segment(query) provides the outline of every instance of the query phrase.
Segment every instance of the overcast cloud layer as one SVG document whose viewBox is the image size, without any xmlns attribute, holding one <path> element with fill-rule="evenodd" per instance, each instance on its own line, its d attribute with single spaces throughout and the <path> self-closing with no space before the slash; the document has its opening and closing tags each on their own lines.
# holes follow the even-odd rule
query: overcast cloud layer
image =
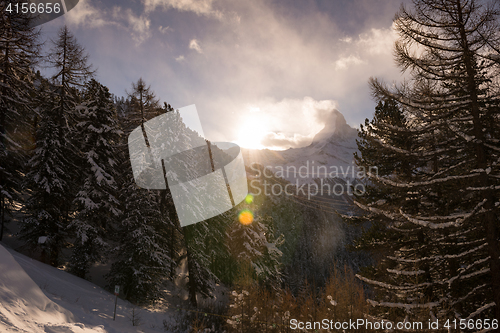
<svg viewBox="0 0 500 333">
<path fill-rule="evenodd" d="M 391 28 L 393 17 L 400 5 L 400 0 L 319 1 L 207 0 L 167 0 L 113 1 L 81 0 L 77 6 L 66 15 L 43 26 L 48 36 L 52 36 L 62 24 L 66 24 L 89 53 L 91 61 L 98 70 L 98 79 L 116 95 L 123 96 L 132 83 L 141 77 L 150 85 L 160 99 L 178 108 L 196 103 L 207 137 L 212 140 L 236 141 L 244 145 L 242 137 L 248 138 L 251 133 L 262 139 L 262 146 L 281 149 L 308 145 L 315 134 L 323 128 L 329 112 L 335 108 L 342 112 L 350 125 L 356 127 L 373 114 L 374 103 L 371 99 L 367 81 L 371 75 L 390 81 L 402 79 L 393 61 L 392 48 L 396 36 Z"/>
</svg>

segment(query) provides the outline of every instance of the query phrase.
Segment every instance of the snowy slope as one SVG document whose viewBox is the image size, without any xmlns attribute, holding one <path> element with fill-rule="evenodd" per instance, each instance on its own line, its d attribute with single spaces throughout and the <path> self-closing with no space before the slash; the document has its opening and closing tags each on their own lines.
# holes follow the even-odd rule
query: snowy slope
<svg viewBox="0 0 500 333">
<path fill-rule="evenodd" d="M 113 321 L 113 313 L 115 296 L 87 281 L 27 257 L 7 248 L 0 244 L 0 332 L 59 333 L 96 333 L 163 332 L 163 322 L 169 315 L 165 313 L 157 313 L 143 309 L 138 310 L 141 320 L 140 326 L 132 326 L 131 317 L 133 305 L 120 299 L 118 301 L 116 321 Z"/>
<path fill-rule="evenodd" d="M 74 318 L 73 314 L 50 300 L 24 271 L 8 251 L 0 245 L 0 328 L 2 332 L 31 331 L 35 332 L 45 330 L 45 328 L 72 322 Z M 98 332 L 94 330 L 85 330 L 85 332 Z"/>
</svg>

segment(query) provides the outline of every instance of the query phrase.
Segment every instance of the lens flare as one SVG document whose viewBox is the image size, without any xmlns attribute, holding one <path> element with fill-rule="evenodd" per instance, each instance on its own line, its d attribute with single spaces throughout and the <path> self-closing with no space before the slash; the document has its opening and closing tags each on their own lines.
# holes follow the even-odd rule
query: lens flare
<svg viewBox="0 0 500 333">
<path fill-rule="evenodd" d="M 245 201 L 248 205 L 249 204 L 253 203 L 254 197 L 252 194 L 248 194 L 245 199 Z"/>
<path fill-rule="evenodd" d="M 252 211 L 245 209 L 246 210 L 242 210 L 239 214 L 239 222 L 244 225 L 248 225 L 252 223 L 254 219 L 254 215 L 253 215 Z"/>
</svg>

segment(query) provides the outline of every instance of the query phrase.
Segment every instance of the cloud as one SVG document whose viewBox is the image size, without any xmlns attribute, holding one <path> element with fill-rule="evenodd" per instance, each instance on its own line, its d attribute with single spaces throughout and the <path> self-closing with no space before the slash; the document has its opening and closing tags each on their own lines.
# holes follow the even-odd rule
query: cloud
<svg viewBox="0 0 500 333">
<path fill-rule="evenodd" d="M 192 39 L 189 43 L 189 49 L 192 49 L 201 54 L 203 52 L 199 44 L 199 41 L 196 39 Z"/>
<path fill-rule="evenodd" d="M 304 100 L 306 104 L 312 112 L 310 111 L 314 117 L 317 124 L 319 124 L 322 126 L 326 125 L 332 119 L 332 115 L 335 115 L 339 113 L 338 109 L 338 102 L 336 101 L 330 100 L 316 101 L 309 97 L 306 97 Z"/>
<path fill-rule="evenodd" d="M 203 48 L 204 58 L 190 58 L 190 68 L 196 75 L 199 92 L 194 92 L 191 84 L 189 94 L 196 96 L 198 105 L 203 103 L 215 119 L 226 119 L 222 125 L 215 122 L 204 133 L 222 132 L 230 141 L 239 135 L 230 125 L 242 120 L 246 104 L 251 104 L 266 109 L 260 103 L 267 98 L 275 104 L 271 124 L 283 124 L 282 128 L 273 131 L 283 135 L 267 137 L 275 143 L 284 138 L 291 140 L 289 144 L 296 144 L 294 133 L 310 138 L 322 128 L 318 123 L 304 123 L 304 117 L 293 117 L 299 121 L 292 121 L 291 109 L 276 110 L 287 101 L 303 101 L 305 95 L 317 100 L 335 100 L 348 123 L 356 127 L 372 114 L 375 106 L 369 91 L 368 79 L 372 76 L 388 80 L 400 78 L 399 70 L 393 65 L 392 46 L 395 36 L 391 27 L 367 30 L 360 34 L 349 36 L 338 28 L 330 18 L 317 12 L 311 12 L 294 20 L 284 15 L 268 2 L 260 0 L 235 2 L 226 0 L 224 10 L 238 13 L 241 18 L 240 22 L 219 22 L 211 24 L 209 34 L 197 33 L 197 41 Z M 192 102 L 185 100 L 184 104 Z"/>
<path fill-rule="evenodd" d="M 214 0 L 142 0 L 144 6 L 144 10 L 142 14 L 136 14 L 129 8 L 124 9 L 127 4 L 125 1 L 120 3 L 120 6 L 114 6 L 111 10 L 107 10 L 101 6 L 97 7 L 93 4 L 93 0 L 80 0 L 77 6 L 64 16 L 67 24 L 76 27 L 89 27 L 94 28 L 106 25 L 115 25 L 127 28 L 131 31 L 133 39 L 140 44 L 152 36 L 150 29 L 151 25 L 150 15 L 157 9 L 169 10 L 167 9 L 175 9 L 182 12 L 193 12 L 198 15 L 212 17 L 221 20 L 225 17 L 223 11 L 213 8 Z M 165 34 L 170 31 L 175 30 L 170 26 L 159 25 L 157 29 L 160 33 Z M 231 21 L 236 21 L 240 18 L 234 13 L 228 13 L 227 18 Z M 194 49 L 199 52 L 200 48 Z"/>
<path fill-rule="evenodd" d="M 126 25 L 131 31 L 133 39 L 138 43 L 141 43 L 152 36 L 150 30 L 151 22 L 147 15 L 143 14 L 138 16 L 129 8 L 124 9 L 120 7 L 116 6 L 113 8 L 112 17 L 116 20 L 123 22 L 125 22 Z"/>
<path fill-rule="evenodd" d="M 352 39 L 353 41 L 352 37 L 345 37 L 340 39 L 339 40 L 339 41 L 350 44 L 351 42 L 352 44 Z"/>
<path fill-rule="evenodd" d="M 270 149 L 285 150 L 283 149 L 303 147 L 310 144 L 312 138 L 309 136 L 304 136 L 297 134 L 292 135 L 287 137 L 284 133 L 278 133 L 270 132 L 265 135 L 261 141 L 262 145 Z"/>
<path fill-rule="evenodd" d="M 90 0 L 80 0 L 77 6 L 76 6 L 64 16 L 67 24 L 73 26 L 98 27 L 113 23 L 106 20 L 105 13 L 93 6 Z"/>
<path fill-rule="evenodd" d="M 344 32 L 340 31 L 330 19 L 320 14 L 312 14 L 298 22 L 283 16 L 271 7 L 267 2 L 258 0 L 233 3 L 226 1 L 227 10 L 239 13 L 241 17 L 240 23 L 223 23 L 218 27 L 213 27 L 214 32 L 209 35 L 199 35 L 199 40 L 203 47 L 203 51 L 211 65 L 202 71 L 213 77 L 214 72 L 224 73 L 231 67 L 231 87 L 236 80 L 243 84 L 242 91 L 269 94 L 279 97 L 302 97 L 306 95 L 313 95 L 317 98 L 336 98 L 340 95 L 345 95 L 356 83 L 366 85 L 369 77 L 378 74 L 379 70 L 392 66 L 392 57 L 382 59 L 377 57 L 391 54 L 394 37 L 391 29 L 371 29 L 360 35 L 346 37 Z M 386 62 L 381 66 L 372 64 L 382 61 Z"/>
<path fill-rule="evenodd" d="M 163 34 L 167 33 L 169 31 L 173 31 L 173 29 L 168 26 L 164 27 L 160 25 L 158 28 L 158 31 Z"/>
<path fill-rule="evenodd" d="M 246 136 L 249 128 L 254 131 L 256 136 L 261 138 L 261 145 L 269 148 L 278 149 L 286 149 L 292 147 L 300 147 L 309 145 L 316 134 L 323 129 L 332 118 L 332 114 L 335 112 L 338 105 L 336 101 L 332 100 L 316 100 L 310 97 L 305 97 L 301 99 L 284 99 L 280 101 L 268 100 L 262 100 L 255 103 L 245 105 L 242 110 L 241 114 L 242 118 L 240 125 L 233 128 L 235 132 L 234 136 L 237 137 L 243 132 Z"/>
<path fill-rule="evenodd" d="M 335 62 L 335 68 L 338 70 L 342 70 L 346 69 L 351 65 L 355 65 L 364 63 L 365 62 L 358 57 L 351 54 L 352 55 L 350 55 L 346 57 L 342 57 Z"/>
<path fill-rule="evenodd" d="M 137 15 L 129 8 L 125 9 L 119 6 L 115 6 L 109 10 L 102 8 L 98 8 L 94 6 L 91 0 L 81 0 L 75 8 L 70 11 L 64 16 L 67 24 L 72 27 L 91 28 L 97 28 L 108 25 L 118 26 L 131 32 L 132 37 L 137 43 L 141 43 L 152 36 L 150 30 L 151 22 L 147 14 Z M 167 32 L 171 28 L 159 26 L 159 31 L 163 33 Z"/>
<path fill-rule="evenodd" d="M 368 54 L 374 55 L 391 54 L 393 49 L 394 43 L 397 38 L 397 34 L 395 30 L 394 31 L 394 24 L 391 28 L 383 29 L 371 29 L 369 32 L 359 35 L 358 39 L 356 42 L 358 48 L 362 48 L 366 50 Z"/>
<path fill-rule="evenodd" d="M 401 78 L 400 73 L 393 63 L 392 50 L 396 35 L 390 26 L 365 29 L 350 35 L 338 27 L 337 22 L 323 12 L 313 9 L 290 15 L 277 3 L 263 0 L 245 1 L 221 0 L 141 0 L 139 12 L 124 7 L 133 5 L 133 1 L 127 0 L 110 10 L 100 8 L 97 17 L 106 22 L 113 22 L 122 29 L 103 30 L 102 34 L 93 34 L 94 49 L 87 48 L 92 55 L 95 49 L 112 43 L 113 47 L 104 49 L 107 57 L 120 60 L 111 65 L 95 63 L 115 82 L 120 82 L 114 90 L 119 94 L 129 87 L 130 77 L 144 77 L 160 98 L 176 107 L 196 104 L 204 121 L 204 132 L 213 141 L 235 140 L 247 114 L 252 113 L 269 126 L 263 140 L 274 145 L 295 146 L 304 144 L 323 128 L 329 109 L 339 108 L 348 123 L 355 127 L 373 114 L 374 106 L 368 86 L 369 77 L 374 76 L 388 81 Z M 142 47 L 130 47 L 130 34 Z M 90 19 L 90 14 L 80 14 L 80 23 Z M 213 20 L 217 13 L 224 13 L 223 20 Z M 249 106 L 260 108 L 261 112 L 249 112 Z M 131 69 L 125 73 L 120 69 L 125 66 Z M 175 85 L 165 84 L 166 77 Z M 317 103 L 329 101 L 325 107 Z M 82 0 L 83 3 L 91 4 L 90 0 Z M 186 46 L 191 50 L 196 52 L 186 52 Z M 187 61 L 190 66 L 180 66 Z"/>
<path fill-rule="evenodd" d="M 131 31 L 132 36 L 135 41 L 140 43 L 152 36 L 151 35 L 150 28 L 151 22 L 147 14 L 137 15 L 129 8 L 125 9 L 119 6 L 114 6 L 112 9 L 108 10 L 104 8 L 98 8 L 94 6 L 91 0 L 80 0 L 77 6 L 66 14 L 64 16 L 67 24 L 73 27 L 92 28 L 96 28 L 108 25 L 112 25 L 121 27 Z M 171 28 L 159 26 L 159 31 L 163 33 L 167 32 Z"/>
<path fill-rule="evenodd" d="M 302 99 L 284 99 L 278 102 L 266 101 L 246 107 L 250 112 L 248 118 L 255 117 L 260 125 L 259 127 L 268 129 L 261 139 L 260 144 L 265 147 L 273 149 L 283 149 L 303 147 L 309 145 L 312 141 L 316 134 L 326 127 L 331 128 L 331 133 L 337 128 L 342 128 L 346 123 L 345 119 L 341 113 L 337 110 L 338 104 L 335 100 L 316 100 L 310 97 L 305 97 Z M 244 123 L 252 123 L 251 120 Z"/>
<path fill-rule="evenodd" d="M 143 0 L 145 8 L 145 12 L 148 13 L 152 12 L 159 8 L 166 10 L 172 8 L 181 11 L 187 11 L 196 13 L 198 15 L 212 16 L 220 19 L 223 17 L 223 13 L 220 11 L 213 8 L 213 4 L 214 0 Z"/>
</svg>

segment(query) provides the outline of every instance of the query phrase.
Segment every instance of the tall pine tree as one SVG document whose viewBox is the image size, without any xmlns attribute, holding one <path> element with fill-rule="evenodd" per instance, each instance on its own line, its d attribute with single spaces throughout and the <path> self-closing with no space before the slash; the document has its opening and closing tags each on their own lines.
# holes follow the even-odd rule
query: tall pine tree
<svg viewBox="0 0 500 333">
<path fill-rule="evenodd" d="M 118 244 L 114 252 L 116 261 L 112 264 L 111 271 L 106 277 L 110 285 L 120 285 L 123 289 L 125 297 L 129 300 L 138 303 L 147 303 L 157 300 L 161 295 L 161 286 L 170 274 L 169 270 L 172 266 L 167 246 L 168 239 L 165 238 L 164 233 L 168 226 L 168 221 L 162 216 L 158 202 L 158 197 L 155 191 L 142 189 L 137 186 L 130 170 L 126 175 L 126 180 L 122 184 L 121 199 L 124 204 L 120 223 L 116 232 L 116 240 Z"/>
<path fill-rule="evenodd" d="M 120 180 L 122 212 L 114 240 L 117 244 L 114 253 L 116 259 L 107 278 L 110 285 L 121 285 L 126 298 L 137 303 L 146 303 L 156 301 L 161 295 L 161 287 L 164 281 L 174 275 L 171 271 L 175 269 L 175 264 L 172 257 L 178 249 L 171 246 L 172 217 L 169 213 L 168 198 L 162 197 L 162 193 L 157 190 L 141 189 L 136 183 L 133 175 L 128 148 L 122 154 L 122 164 L 119 169 L 123 176 Z M 122 125 L 125 130 L 123 147 L 127 146 L 126 142 L 131 131 L 140 126 L 144 133 L 146 121 L 167 110 L 162 110 L 151 88 L 141 79 L 133 84 L 132 91 L 128 94 L 131 101 Z"/>
<path fill-rule="evenodd" d="M 11 208 L 14 201 L 20 200 L 19 194 L 21 190 L 22 176 L 22 170 L 25 163 L 25 144 L 21 141 L 32 136 L 26 134 L 29 128 L 28 124 L 33 116 L 31 100 L 35 93 L 33 82 L 34 75 L 32 71 L 39 57 L 39 31 L 30 27 L 32 19 L 29 15 L 7 10 L 7 5 L 14 2 L 1 2 L 0 7 L 0 141 L 0 242 L 3 236 L 7 215 L 11 213 Z M 25 137 L 15 136 L 15 132 L 25 134 Z"/>
<path fill-rule="evenodd" d="M 79 144 L 78 149 L 83 156 L 84 163 L 82 169 L 83 181 L 76 196 L 75 200 L 78 213 L 69 226 L 75 233 L 76 240 L 69 266 L 71 271 L 76 275 L 84 278 L 92 264 L 103 260 L 109 249 L 106 234 L 112 231 L 121 212 L 118 199 L 118 175 L 117 146 L 119 142 L 120 131 L 118 128 L 116 111 L 109 90 L 93 79 L 86 86 L 83 96 L 84 102 L 77 107 L 76 117 L 77 121 L 76 128 Z"/>
<path fill-rule="evenodd" d="M 84 164 L 80 157 L 75 126 L 76 124 L 76 107 L 81 101 L 81 92 L 87 80 L 93 77 L 94 71 L 89 63 L 89 57 L 85 50 L 78 42 L 65 24 L 60 30 L 56 40 L 52 41 L 53 45 L 48 55 L 48 63 L 55 74 L 51 77 L 52 83 L 55 89 L 53 97 L 57 102 L 58 124 L 61 129 L 59 133 L 64 153 L 71 162 L 64 166 L 59 166 L 71 176 L 70 189 L 65 199 L 61 204 L 63 207 L 63 211 L 67 223 L 70 223 L 69 213 L 74 209 L 72 203 L 80 185 L 77 180 L 82 179 L 82 170 L 79 166 Z"/>
<path fill-rule="evenodd" d="M 67 225 L 62 203 L 65 201 L 70 190 L 70 177 L 66 169 L 70 162 L 67 158 L 61 138 L 63 128 L 59 127 L 58 106 L 52 97 L 52 87 L 46 82 L 41 83 L 37 100 L 38 106 L 36 110 L 40 115 L 35 135 L 36 139 L 35 148 L 27 166 L 28 171 L 24 180 L 24 186 L 27 190 L 28 197 L 25 206 L 27 218 L 22 221 L 20 234 L 30 248 L 41 248 L 42 261 L 58 267 L 60 263 L 61 250 L 65 247 L 68 238 Z"/>
<path fill-rule="evenodd" d="M 60 264 L 61 249 L 68 245 L 69 236 L 67 228 L 70 222 L 70 216 L 74 208 L 72 203 L 76 193 L 77 185 L 76 180 L 81 178 L 79 165 L 83 164 L 79 159 L 80 155 L 74 141 L 74 122 L 75 107 L 79 97 L 79 88 L 83 86 L 85 79 L 92 75 L 87 55 L 65 25 L 61 30 L 48 57 L 49 63 L 55 72 L 50 83 L 42 82 L 39 89 L 38 113 L 39 121 L 35 137 L 36 142 L 33 156 L 29 162 L 26 183 L 30 195 L 26 208 L 29 216 L 23 225 L 21 234 L 32 245 L 36 245 L 38 239 L 46 239 L 44 253 L 48 251 L 50 264 L 56 265 Z"/>
<path fill-rule="evenodd" d="M 500 112 L 498 108 L 499 92 L 495 84 L 499 69 L 495 53 L 499 49 L 498 28 L 498 4 L 472 0 L 413 0 L 413 11 L 403 7 L 396 17 L 395 25 L 400 37 L 395 48 L 397 64 L 404 70 L 410 70 L 411 78 L 409 82 L 392 89 L 377 80 L 370 81 L 374 94 L 381 101 L 394 100 L 403 111 L 404 119 L 387 104 L 361 132 L 359 165 L 363 167 L 380 166 L 381 174 L 370 174 L 368 184 L 378 186 L 367 196 L 356 201 L 359 206 L 369 212 L 379 229 L 388 231 L 385 235 L 375 232 L 372 239 L 385 247 L 380 264 L 371 271 L 360 275 L 361 279 L 372 285 L 378 298 L 371 301 L 380 316 L 387 316 L 389 312 L 404 316 L 435 316 L 442 319 L 455 317 L 460 319 L 495 318 L 500 320 L 500 281 L 499 200 L 500 196 L 499 141 Z M 389 166 L 391 161 L 399 161 L 391 173 Z"/>
<path fill-rule="evenodd" d="M 59 123 L 60 127 L 66 128 L 66 133 L 73 129 L 70 127 L 75 123 L 73 118 L 75 107 L 79 101 L 79 89 L 83 88 L 85 82 L 93 76 L 94 71 L 89 63 L 89 57 L 84 48 L 79 44 L 74 36 L 69 30 L 67 26 L 63 26 L 60 30 L 57 39 L 53 41 L 53 45 L 48 56 L 48 63 L 53 69 L 55 73 L 52 77 L 53 83 L 57 89 L 56 93 L 58 100 Z"/>
<path fill-rule="evenodd" d="M 258 216 L 250 225 L 244 225 L 235 220 L 228 233 L 228 244 L 231 254 L 237 261 L 242 272 L 250 273 L 252 277 L 262 285 L 270 290 L 276 290 L 280 289 L 282 280 L 281 261 L 282 252 L 278 248 L 283 244 L 284 240 L 283 235 L 275 239 L 273 223 L 272 219 L 268 216 Z"/>
</svg>

